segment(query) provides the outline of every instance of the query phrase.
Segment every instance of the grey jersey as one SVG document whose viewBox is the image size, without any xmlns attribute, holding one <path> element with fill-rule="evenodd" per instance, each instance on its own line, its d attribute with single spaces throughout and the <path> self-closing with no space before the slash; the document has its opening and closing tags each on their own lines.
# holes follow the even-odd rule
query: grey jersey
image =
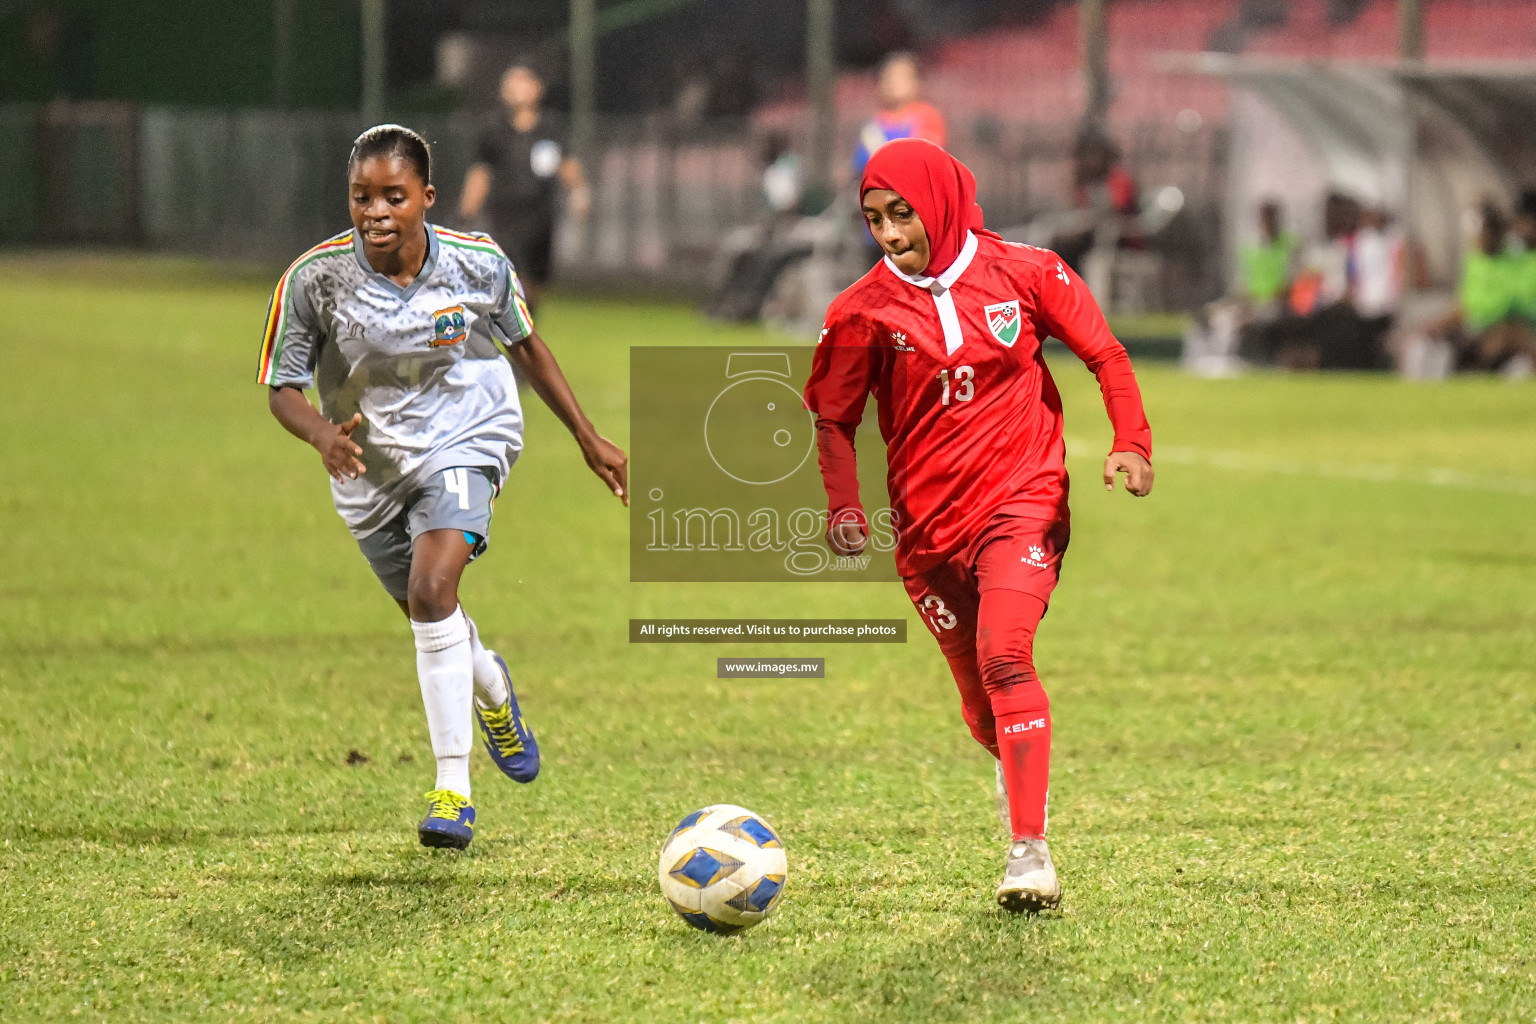
<svg viewBox="0 0 1536 1024">
<path fill-rule="evenodd" d="M 368 472 L 356 480 L 332 481 L 334 505 L 355 536 L 366 537 L 394 518 L 426 476 L 455 465 L 492 468 L 500 484 L 522 447 L 522 413 L 512 370 L 496 344 L 513 345 L 533 332 L 516 274 L 506 256 L 486 235 L 462 233 L 428 225 L 429 254 L 420 273 L 406 289 L 371 269 L 351 231 L 322 243 L 296 260 L 278 284 L 269 311 L 257 382 L 271 386 L 316 387 L 325 418 L 342 424 L 361 412 L 363 422 L 353 434 Z"/>
</svg>

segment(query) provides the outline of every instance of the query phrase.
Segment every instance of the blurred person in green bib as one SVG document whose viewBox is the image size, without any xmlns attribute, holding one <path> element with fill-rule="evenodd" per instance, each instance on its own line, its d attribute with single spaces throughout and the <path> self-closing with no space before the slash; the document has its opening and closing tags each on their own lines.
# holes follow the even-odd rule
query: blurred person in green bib
<svg viewBox="0 0 1536 1024">
<path fill-rule="evenodd" d="M 1252 362 L 1271 362 L 1274 355 L 1274 327 L 1285 315 L 1297 265 L 1299 239 L 1284 227 L 1281 203 L 1269 198 L 1258 206 L 1257 237 L 1240 245 L 1234 287 L 1227 295 L 1207 304 L 1184 334 L 1183 362 L 1192 372 L 1221 375 L 1237 371 L 1239 350 Z"/>
<path fill-rule="evenodd" d="M 1506 250 L 1504 241 L 1507 223 L 1502 212 L 1490 202 L 1485 202 L 1481 212 L 1481 223 L 1475 248 L 1464 256 L 1461 279 L 1458 288 L 1459 325 L 1470 335 L 1481 335 L 1513 314 L 1515 302 L 1514 264 Z"/>
<path fill-rule="evenodd" d="M 1299 243 L 1295 235 L 1283 228 L 1281 207 L 1277 201 L 1269 200 L 1261 205 L 1259 211 L 1260 236 L 1257 242 L 1241 247 L 1239 255 L 1244 297 L 1256 311 L 1283 302 L 1289 292 Z"/>
<path fill-rule="evenodd" d="M 1428 331 L 1446 341 L 1455 349 L 1457 369 L 1496 370 L 1515 376 L 1529 375 L 1536 366 L 1536 344 L 1523 296 L 1529 265 L 1523 252 L 1508 246 L 1509 220 L 1493 199 L 1485 199 L 1480 206 L 1480 224 L 1475 246 L 1464 255 L 1456 307 Z"/>
<path fill-rule="evenodd" d="M 1511 225 L 1511 238 L 1506 250 L 1506 257 L 1510 264 L 1511 285 L 1514 291 L 1514 313 L 1531 325 L 1536 325 L 1536 189 L 1526 189 L 1519 198 Z"/>
</svg>

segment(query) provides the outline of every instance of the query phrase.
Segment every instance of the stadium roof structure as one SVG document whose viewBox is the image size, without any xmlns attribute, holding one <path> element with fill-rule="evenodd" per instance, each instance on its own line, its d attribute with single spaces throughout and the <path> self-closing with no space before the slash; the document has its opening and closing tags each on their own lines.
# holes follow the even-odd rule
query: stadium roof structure
<svg viewBox="0 0 1536 1024">
<path fill-rule="evenodd" d="M 1463 214 L 1487 195 L 1508 205 L 1519 190 L 1536 185 L 1536 136 L 1528 130 L 1529 111 L 1536 108 L 1536 62 L 1475 61 L 1337 60 L 1199 53 L 1162 55 L 1157 62 L 1162 70 L 1220 77 L 1239 89 L 1234 108 L 1227 221 L 1234 245 L 1253 219 L 1248 213 L 1264 198 L 1280 198 L 1289 210 L 1319 213 L 1323 192 L 1342 191 L 1398 214 L 1423 248 L 1435 283 L 1448 284 L 1457 274 L 1464 237 Z"/>
</svg>

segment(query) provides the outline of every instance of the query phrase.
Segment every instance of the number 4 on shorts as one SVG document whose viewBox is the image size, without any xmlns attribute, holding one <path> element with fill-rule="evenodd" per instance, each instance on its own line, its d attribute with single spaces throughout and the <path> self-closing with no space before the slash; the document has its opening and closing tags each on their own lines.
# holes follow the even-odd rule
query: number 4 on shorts
<svg viewBox="0 0 1536 1024">
<path fill-rule="evenodd" d="M 456 495 L 458 499 L 458 506 L 462 511 L 470 508 L 467 469 L 460 467 L 452 468 L 443 471 L 444 486 L 448 493 Z"/>
</svg>

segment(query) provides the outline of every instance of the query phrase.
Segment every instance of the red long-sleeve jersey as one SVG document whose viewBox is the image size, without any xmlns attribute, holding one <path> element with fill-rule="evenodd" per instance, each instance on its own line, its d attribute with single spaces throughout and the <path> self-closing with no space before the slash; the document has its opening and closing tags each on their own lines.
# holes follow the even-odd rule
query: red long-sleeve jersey
<svg viewBox="0 0 1536 1024">
<path fill-rule="evenodd" d="M 880 432 L 887 446 L 889 495 L 898 533 L 896 560 L 903 576 L 926 570 L 956 553 L 999 512 L 1054 521 L 1068 516 L 1061 399 L 1043 357 L 1042 342 L 1049 335 L 1061 340 L 1096 374 L 1114 431 L 1113 450 L 1136 452 L 1151 460 L 1151 436 L 1131 364 L 1082 280 L 1052 252 L 979 235 L 950 271 L 920 287 L 883 260 L 830 306 L 804 395 L 817 419 L 819 461 L 832 515 L 864 517 L 858 493 L 853 437 L 870 393 L 877 399 Z"/>
</svg>

